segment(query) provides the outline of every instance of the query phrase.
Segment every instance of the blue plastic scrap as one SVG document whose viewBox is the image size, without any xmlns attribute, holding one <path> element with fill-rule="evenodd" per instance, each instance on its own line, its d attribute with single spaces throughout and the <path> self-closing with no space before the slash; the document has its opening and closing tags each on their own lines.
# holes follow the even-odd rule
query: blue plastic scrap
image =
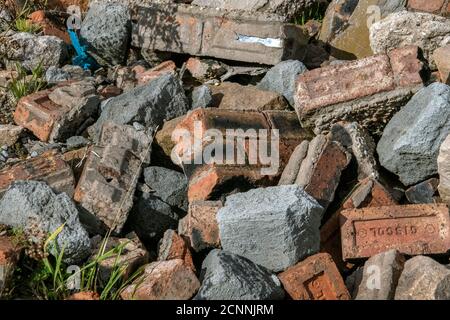
<svg viewBox="0 0 450 320">
<path fill-rule="evenodd" d="M 86 51 L 86 47 L 81 45 L 78 38 L 76 31 L 72 29 L 68 29 L 68 31 L 71 41 L 77 55 L 73 57 L 72 62 L 73 64 L 81 67 L 85 70 L 94 70 L 98 68 L 98 66 L 94 59 L 88 55 Z"/>
</svg>

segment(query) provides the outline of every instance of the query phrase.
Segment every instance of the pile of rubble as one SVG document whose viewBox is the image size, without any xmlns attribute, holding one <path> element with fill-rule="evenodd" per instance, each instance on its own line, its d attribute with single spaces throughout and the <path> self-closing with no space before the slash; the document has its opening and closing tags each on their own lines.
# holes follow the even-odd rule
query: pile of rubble
<svg viewBox="0 0 450 320">
<path fill-rule="evenodd" d="M 126 250 L 119 253 L 125 279 L 142 266 L 144 273 L 121 292 L 121 299 L 299 299 L 303 300 L 392 299 L 450 299 L 450 214 L 450 0 L 352 1 L 348 0 L 220 1 L 131 0 L 49 1 L 47 9 L 31 13 L 29 22 L 41 26 L 39 33 L 19 32 L 10 27 L 20 1 L 7 0 L 0 8 L 0 102 L 3 106 L 0 129 L 0 225 L 23 230 L 34 250 L 26 250 L 25 254 L 39 260 L 43 243 L 60 228 L 50 254 L 58 257 L 57 247 L 64 248 L 63 262 L 68 265 L 81 265 L 93 257 L 106 235 L 110 248 L 126 242 Z M 0 231 L 0 294 L 7 291 L 25 249 L 6 231 Z M 79 39 L 98 67 L 91 70 L 69 63 L 74 53 L 65 23 L 69 5 L 78 5 L 81 13 Z M 12 101 L 10 86 L 17 76 L 16 63 L 29 72 L 39 67 L 45 71 L 46 88 Z M 218 136 L 227 136 L 219 148 L 232 152 L 233 158 L 222 162 L 199 159 L 197 150 L 216 150 Z M 312 8 L 327 8 L 323 21 L 310 20 L 304 24 L 293 23 Z M 113 257 L 103 262 L 101 278 L 110 276 Z M 97 293 L 80 292 L 73 299 L 98 299 Z M 232 144 L 235 140 L 243 142 L 243 151 Z M 256 159 L 251 146 L 260 145 Z M 270 137 L 260 136 L 261 131 L 270 132 Z"/>
</svg>

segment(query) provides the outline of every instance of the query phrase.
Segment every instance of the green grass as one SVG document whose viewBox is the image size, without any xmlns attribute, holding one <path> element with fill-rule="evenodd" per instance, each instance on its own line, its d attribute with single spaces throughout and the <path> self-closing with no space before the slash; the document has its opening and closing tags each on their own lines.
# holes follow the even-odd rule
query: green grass
<svg viewBox="0 0 450 320">
<path fill-rule="evenodd" d="M 313 20 L 315 20 L 319 22 L 322 22 L 325 16 L 325 13 L 327 8 L 327 4 L 323 3 L 316 3 L 304 11 L 303 12 L 300 16 L 296 17 L 293 22 L 294 23 L 298 25 L 305 25 L 308 21 Z"/>
<path fill-rule="evenodd" d="M 40 32 L 42 29 L 42 27 L 40 25 L 32 23 L 32 22 L 27 19 L 23 18 L 19 18 L 15 20 L 15 30 L 19 32 L 26 32 L 35 34 Z"/>
<path fill-rule="evenodd" d="M 67 298 L 71 294 L 77 291 L 83 292 L 88 291 L 99 293 L 100 300 L 115 300 L 120 299 L 120 294 L 126 286 L 142 275 L 142 267 L 129 276 L 125 278 L 126 264 L 121 264 L 119 260 L 127 243 L 125 242 L 103 253 L 103 247 L 100 248 L 99 253 L 80 266 L 76 273 L 67 273 L 68 266 L 63 262 L 64 248 L 58 249 L 55 240 L 64 227 L 64 225 L 62 225 L 46 239 L 43 250 L 45 258 L 39 261 L 33 260 L 27 257 L 22 260 L 14 275 L 14 287 L 10 296 L 29 296 L 44 300 L 62 300 Z M 110 275 L 107 279 L 102 280 L 99 276 L 101 263 L 108 259 L 114 259 Z M 69 289 L 68 285 L 75 276 L 79 281 L 80 288 L 74 291 Z M 57 253 L 54 257 L 49 254 L 50 251 L 54 252 L 56 248 Z"/>
<path fill-rule="evenodd" d="M 21 98 L 38 91 L 45 89 L 47 85 L 46 81 L 44 79 L 44 71 L 41 63 L 31 71 L 31 75 L 28 74 L 27 70 L 17 63 L 16 68 L 18 75 L 12 79 L 7 89 L 11 92 L 16 102 L 21 99 Z"/>
</svg>

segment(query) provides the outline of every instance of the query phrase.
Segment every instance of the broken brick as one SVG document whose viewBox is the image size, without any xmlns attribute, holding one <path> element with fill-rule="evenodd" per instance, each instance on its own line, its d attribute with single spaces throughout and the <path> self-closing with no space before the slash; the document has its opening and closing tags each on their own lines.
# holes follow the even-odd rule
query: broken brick
<svg viewBox="0 0 450 320">
<path fill-rule="evenodd" d="M 76 188 L 74 198 L 86 212 L 95 215 L 98 230 L 105 232 L 105 227 L 119 233 L 123 226 L 133 205 L 133 198 L 142 164 L 149 149 L 145 141 L 137 139 L 139 132 L 133 133 L 132 126 L 124 126 L 106 122 L 102 130 L 99 144 L 89 147 L 88 153 L 83 171 Z"/>
<path fill-rule="evenodd" d="M 396 249 L 401 253 L 409 255 L 432 254 L 446 253 L 450 248 L 450 218 L 447 205 L 441 204 L 435 205 L 428 204 L 424 205 L 414 205 L 392 206 L 345 210 L 340 213 L 342 245 L 342 251 L 344 260 L 369 257 L 391 249 Z"/>
<path fill-rule="evenodd" d="M 431 178 L 407 189 L 405 192 L 406 197 L 411 204 L 420 204 L 435 203 L 433 197 L 437 190 L 439 184 L 439 180 L 435 178 Z"/>
<path fill-rule="evenodd" d="M 328 137 L 323 135 L 319 135 L 310 142 L 307 155 L 302 162 L 296 181 L 296 183 L 304 188 L 306 192 L 313 197 L 326 209 L 333 200 L 335 192 L 340 181 L 341 174 L 350 162 L 351 158 L 350 154 L 337 142 L 333 141 Z"/>
<path fill-rule="evenodd" d="M 333 260 L 329 254 L 325 253 L 320 253 L 310 257 L 281 273 L 278 276 L 281 281 L 286 292 L 295 300 L 350 300 L 350 296 L 343 280 Z"/>
<path fill-rule="evenodd" d="M 408 3 L 408 9 L 414 11 L 426 12 L 428 13 L 439 14 L 445 16 L 449 16 L 450 14 L 450 2 L 447 0 L 409 0 Z"/>
<path fill-rule="evenodd" d="M 205 81 L 213 79 L 218 79 L 227 72 L 227 66 L 220 62 L 214 60 L 208 59 L 201 59 L 194 57 L 190 57 L 186 63 L 186 69 L 191 73 L 192 77 L 200 81 Z"/>
<path fill-rule="evenodd" d="M 67 18 L 68 14 L 59 16 L 55 13 L 51 14 L 49 11 L 39 10 L 34 12 L 28 17 L 31 22 L 38 25 L 42 28 L 42 34 L 50 36 L 55 36 L 63 40 L 65 43 L 70 45 L 71 43 L 70 37 L 67 31 L 64 30 L 57 25 L 51 20 L 59 20 L 63 23 Z"/>
<path fill-rule="evenodd" d="M 14 121 L 18 124 L 32 131 L 34 135 L 44 142 L 51 142 L 64 140 L 74 134 L 87 119 L 96 114 L 100 99 L 95 93 L 95 87 L 88 82 L 81 81 L 79 82 L 70 82 L 59 85 L 51 89 L 37 92 L 20 99 L 14 113 Z"/>
<path fill-rule="evenodd" d="M 135 76 L 137 81 L 137 85 L 142 85 L 147 83 L 153 80 L 158 78 L 164 74 L 169 73 L 174 73 L 176 70 L 176 66 L 174 62 L 172 61 L 166 61 L 148 70 L 141 70 L 137 68 L 136 67 L 132 69 L 135 73 Z"/>
<path fill-rule="evenodd" d="M 12 273 L 14 272 L 16 264 L 18 263 L 22 248 L 14 243 L 13 239 L 9 237 L 4 236 L 0 236 L 0 298 L 6 289 L 7 290 L 10 284 Z"/>
<path fill-rule="evenodd" d="M 196 270 L 193 262 L 191 253 L 187 244 L 185 240 L 179 235 L 174 231 L 169 229 L 165 232 L 163 237 L 160 242 L 158 253 L 158 260 L 161 261 L 167 260 L 180 259 L 195 272 Z"/>
<path fill-rule="evenodd" d="M 433 54 L 433 58 L 436 64 L 438 69 L 441 82 L 450 85 L 450 45 L 449 45 L 442 47 L 435 50 Z"/>
<path fill-rule="evenodd" d="M 183 260 L 179 259 L 154 262 L 147 265 L 144 271 L 144 275 L 136 280 L 122 291 L 121 296 L 124 300 L 185 300 L 189 299 L 196 293 L 200 286 L 200 283 L 195 274 L 190 267 L 185 264 Z"/>
<path fill-rule="evenodd" d="M 25 160 L 11 166 L 5 168 L 0 171 L 0 194 L 4 193 L 12 182 L 19 180 L 28 180 L 43 181 L 47 183 L 55 192 L 60 193 L 64 192 L 70 197 L 74 194 L 75 183 L 73 173 L 69 165 L 64 161 L 64 157 L 58 152 L 55 150 L 50 150 L 37 157 Z"/>
<path fill-rule="evenodd" d="M 187 216 L 180 220 L 178 228 L 179 234 L 189 239 L 190 245 L 196 252 L 206 249 L 220 248 L 220 240 L 218 223 L 216 217 L 218 211 L 222 206 L 222 201 L 194 201 L 190 203 Z"/>
<path fill-rule="evenodd" d="M 223 109 L 238 110 L 252 110 L 256 111 L 271 110 L 285 110 L 289 109 L 289 105 L 283 96 L 275 92 L 262 90 L 250 85 L 246 86 L 230 82 L 225 82 L 217 86 L 213 85 L 209 86 L 211 90 L 213 99 L 212 106 Z"/>
<path fill-rule="evenodd" d="M 296 102 L 295 108 L 303 126 L 310 128 L 315 128 L 318 132 L 329 129 L 332 124 L 342 120 L 357 122 L 374 134 L 380 134 L 384 126 L 390 119 L 423 85 L 421 75 L 424 65 L 419 59 L 419 51 L 417 47 L 412 46 L 393 50 L 386 55 L 376 55 L 367 58 L 312 70 L 304 73 L 298 78 L 295 98 Z"/>
<path fill-rule="evenodd" d="M 321 251 L 329 253 L 342 271 L 348 269 L 353 266 L 349 263 L 343 262 L 342 255 L 341 239 L 339 218 L 340 214 L 343 210 L 367 207 L 379 207 L 396 205 L 396 202 L 387 189 L 382 186 L 379 182 L 371 178 L 367 178 L 360 182 L 345 200 L 341 206 L 324 224 L 321 228 Z"/>
<path fill-rule="evenodd" d="M 308 38 L 307 34 L 297 25 L 283 23 L 282 18 L 270 15 L 241 12 L 230 12 L 208 8 L 203 8 L 181 4 L 160 3 L 153 3 L 140 6 L 135 10 L 132 40 L 133 46 L 152 50 L 191 54 L 197 56 L 207 56 L 240 61 L 274 65 L 284 60 L 291 59 L 303 59 Z"/>
</svg>

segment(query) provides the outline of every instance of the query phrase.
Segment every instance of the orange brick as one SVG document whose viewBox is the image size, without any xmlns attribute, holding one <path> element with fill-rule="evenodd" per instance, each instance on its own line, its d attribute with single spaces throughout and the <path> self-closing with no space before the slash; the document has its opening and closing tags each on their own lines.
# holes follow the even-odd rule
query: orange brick
<svg viewBox="0 0 450 320">
<path fill-rule="evenodd" d="M 0 298 L 4 290 L 8 288 L 11 278 L 12 274 L 19 259 L 21 254 L 22 248 L 16 245 L 11 238 L 4 236 L 0 236 Z"/>
<path fill-rule="evenodd" d="M 370 178 L 366 178 L 360 182 L 356 188 L 349 195 L 341 206 L 325 223 L 321 228 L 321 252 L 326 252 L 330 254 L 340 269 L 341 270 L 348 270 L 354 266 L 350 263 L 344 263 L 342 256 L 340 225 L 339 218 L 340 214 L 343 210 L 367 207 L 376 207 L 397 205 L 397 203 L 386 189 L 378 182 Z"/>
<path fill-rule="evenodd" d="M 70 36 L 69 36 L 68 32 L 60 28 L 54 23 L 49 18 L 49 11 L 39 10 L 32 13 L 28 18 L 33 23 L 41 26 L 43 34 L 50 36 L 55 36 L 63 40 L 67 44 L 71 44 Z M 66 16 L 61 16 L 57 18 L 59 18 L 63 24 L 64 20 L 65 22 Z"/>
<path fill-rule="evenodd" d="M 35 158 L 31 158 L 16 164 L 10 167 L 6 167 L 0 171 L 0 194 L 4 193 L 11 183 L 17 180 L 33 180 L 46 182 L 54 191 L 59 193 L 64 192 L 68 194 L 71 198 L 74 192 L 75 182 L 72 170 L 68 164 L 64 161 L 64 156 L 55 150 L 50 150 Z"/>
<path fill-rule="evenodd" d="M 165 232 L 163 237 L 161 240 L 158 253 L 158 261 L 167 260 L 180 259 L 184 261 L 185 265 L 189 266 L 195 273 L 196 269 L 193 262 L 191 253 L 189 249 L 188 245 L 184 239 L 174 231 L 169 229 Z"/>
<path fill-rule="evenodd" d="M 220 248 L 220 244 L 219 229 L 216 217 L 218 211 L 222 206 L 222 201 L 194 201 L 189 204 L 188 214 L 184 218 L 179 221 L 179 233 L 183 236 L 189 239 L 190 245 L 194 251 L 198 252 L 205 249 Z"/>
<path fill-rule="evenodd" d="M 357 258 L 366 258 L 391 249 L 396 249 L 401 253 L 409 255 L 436 254 L 447 252 L 450 248 L 450 218 L 448 208 L 445 204 L 414 205 L 392 206 L 346 210 L 342 211 L 340 215 L 343 257 L 345 260 Z"/>
<path fill-rule="evenodd" d="M 137 84 L 140 85 L 145 84 L 153 80 L 158 78 L 163 75 L 167 73 L 171 73 L 176 71 L 176 66 L 174 62 L 172 61 L 166 61 L 148 70 L 141 70 L 140 68 L 136 67 L 132 69 L 135 73 L 136 74 Z"/>
<path fill-rule="evenodd" d="M 324 253 L 320 253 L 306 259 L 278 275 L 287 293 L 295 300 L 350 300 L 350 296 L 342 278 L 333 260 L 329 254 Z"/>
</svg>

